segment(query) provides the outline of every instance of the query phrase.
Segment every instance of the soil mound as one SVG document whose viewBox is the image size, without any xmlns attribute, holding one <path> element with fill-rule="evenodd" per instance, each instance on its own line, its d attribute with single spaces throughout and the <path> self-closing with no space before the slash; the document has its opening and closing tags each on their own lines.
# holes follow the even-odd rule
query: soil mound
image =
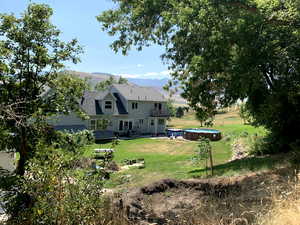
<svg viewBox="0 0 300 225">
<path fill-rule="evenodd" d="M 281 169 L 272 172 L 254 173 L 242 176 L 223 178 L 181 180 L 165 179 L 147 186 L 137 189 L 132 190 L 122 196 L 118 203 L 119 207 L 123 209 L 129 219 L 137 224 L 194 224 L 188 222 L 186 217 L 191 217 L 192 214 L 200 215 L 202 213 L 208 214 L 210 210 L 228 211 L 228 213 L 242 213 L 241 210 L 250 211 L 258 207 L 265 209 L 269 202 L 273 187 L 282 187 L 290 179 L 291 169 Z M 248 224 L 253 219 L 253 215 L 245 215 Z"/>
</svg>

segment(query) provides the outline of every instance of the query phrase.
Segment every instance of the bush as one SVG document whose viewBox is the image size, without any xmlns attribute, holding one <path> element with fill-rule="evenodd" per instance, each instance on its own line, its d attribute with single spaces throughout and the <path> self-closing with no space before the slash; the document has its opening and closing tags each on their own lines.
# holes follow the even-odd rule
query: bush
<svg viewBox="0 0 300 225">
<path fill-rule="evenodd" d="M 101 220 L 103 216 L 105 201 L 102 195 L 102 180 L 101 173 L 96 173 L 92 176 L 88 176 L 73 167 L 74 163 L 81 155 L 81 154 L 67 150 L 53 148 L 40 145 L 38 153 L 29 162 L 26 174 L 23 179 L 19 181 L 19 185 L 14 193 L 10 193 L 10 204 L 7 205 L 8 211 L 12 216 L 9 224 L 94 224 L 94 221 Z"/>
<path fill-rule="evenodd" d="M 210 167 L 212 177 L 213 175 L 213 170 L 212 153 L 212 147 L 209 139 L 205 138 L 200 138 L 199 141 L 198 148 L 195 152 L 195 154 L 192 159 L 196 164 L 198 164 L 202 161 L 206 162 L 205 163 L 205 170 L 207 176 L 208 166 L 208 159 L 210 162 Z"/>
<path fill-rule="evenodd" d="M 253 122 L 253 118 L 250 112 L 247 107 L 247 104 L 243 103 L 240 106 L 239 112 L 239 116 L 243 119 L 244 124 L 252 124 Z"/>
<path fill-rule="evenodd" d="M 176 117 L 178 118 L 182 118 L 180 117 L 184 116 L 184 111 L 183 107 L 181 107 L 179 106 L 176 110 Z"/>
<path fill-rule="evenodd" d="M 83 147 L 90 144 L 93 144 L 95 140 L 94 141 L 94 136 L 92 131 L 87 130 L 83 130 L 85 131 L 66 133 L 68 132 L 62 132 L 58 131 L 55 139 L 54 140 L 55 143 L 53 144 L 57 147 L 56 148 L 66 149 L 65 150 L 74 152 Z"/>
<path fill-rule="evenodd" d="M 173 106 L 173 101 L 169 99 L 167 102 L 167 109 L 170 115 L 170 117 L 174 117 L 176 113 L 176 109 L 174 105 Z"/>
</svg>

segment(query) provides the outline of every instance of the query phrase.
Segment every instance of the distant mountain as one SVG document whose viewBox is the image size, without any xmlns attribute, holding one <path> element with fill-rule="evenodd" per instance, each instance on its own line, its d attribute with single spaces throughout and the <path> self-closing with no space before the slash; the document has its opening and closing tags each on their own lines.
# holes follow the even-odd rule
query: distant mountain
<svg viewBox="0 0 300 225">
<path fill-rule="evenodd" d="M 93 87 L 98 83 L 108 79 L 111 77 L 113 77 L 118 80 L 120 78 L 117 76 L 115 76 L 111 74 L 105 73 L 90 73 L 74 71 L 67 71 L 71 74 L 79 77 L 83 79 L 88 79 L 88 83 Z"/>
<path fill-rule="evenodd" d="M 161 79 L 154 79 L 138 78 L 125 78 L 130 82 L 136 84 L 140 86 L 145 86 L 158 87 L 162 87 L 164 86 L 168 83 L 168 79 L 167 78 Z"/>
</svg>

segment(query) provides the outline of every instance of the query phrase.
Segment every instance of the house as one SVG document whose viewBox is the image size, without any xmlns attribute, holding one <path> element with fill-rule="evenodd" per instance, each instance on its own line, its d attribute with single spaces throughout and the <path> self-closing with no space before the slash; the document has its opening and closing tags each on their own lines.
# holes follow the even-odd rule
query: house
<svg viewBox="0 0 300 225">
<path fill-rule="evenodd" d="M 89 116 L 89 120 L 82 120 L 74 114 L 68 115 L 60 115 L 52 119 L 51 122 L 55 129 L 70 129 L 72 128 L 77 130 L 88 129 L 95 131 L 103 131 L 103 118 L 107 122 L 105 131 L 120 135 L 131 133 L 142 134 L 155 134 L 165 133 L 166 121 L 169 116 L 169 113 L 167 109 L 167 99 L 165 99 L 163 95 L 153 88 L 147 87 L 143 87 L 132 84 L 114 84 L 105 91 L 86 91 L 79 103 L 84 112 Z"/>
</svg>

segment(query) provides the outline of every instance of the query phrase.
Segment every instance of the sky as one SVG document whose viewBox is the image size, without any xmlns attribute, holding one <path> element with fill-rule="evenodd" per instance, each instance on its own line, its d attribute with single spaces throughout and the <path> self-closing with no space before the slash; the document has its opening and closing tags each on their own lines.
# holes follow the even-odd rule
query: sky
<svg viewBox="0 0 300 225">
<path fill-rule="evenodd" d="M 85 72 L 100 72 L 121 75 L 125 77 L 138 78 L 143 78 L 160 79 L 169 77 L 167 66 L 162 63 L 160 56 L 164 50 L 161 46 L 154 46 L 145 48 L 141 51 L 131 50 L 127 56 L 124 56 L 120 53 L 116 53 L 108 46 L 113 42 L 114 38 L 109 36 L 106 32 L 101 30 L 101 26 L 95 17 L 105 10 L 115 7 L 111 0 L 24 0 L 0 0 L 0 13 L 14 13 L 18 18 L 26 8 L 30 2 L 37 3 L 43 3 L 47 4 L 55 11 L 51 22 L 61 30 L 61 40 L 66 41 L 76 38 L 85 51 L 80 57 L 82 62 L 76 65 L 70 63 L 66 64 L 67 69 Z"/>
</svg>

